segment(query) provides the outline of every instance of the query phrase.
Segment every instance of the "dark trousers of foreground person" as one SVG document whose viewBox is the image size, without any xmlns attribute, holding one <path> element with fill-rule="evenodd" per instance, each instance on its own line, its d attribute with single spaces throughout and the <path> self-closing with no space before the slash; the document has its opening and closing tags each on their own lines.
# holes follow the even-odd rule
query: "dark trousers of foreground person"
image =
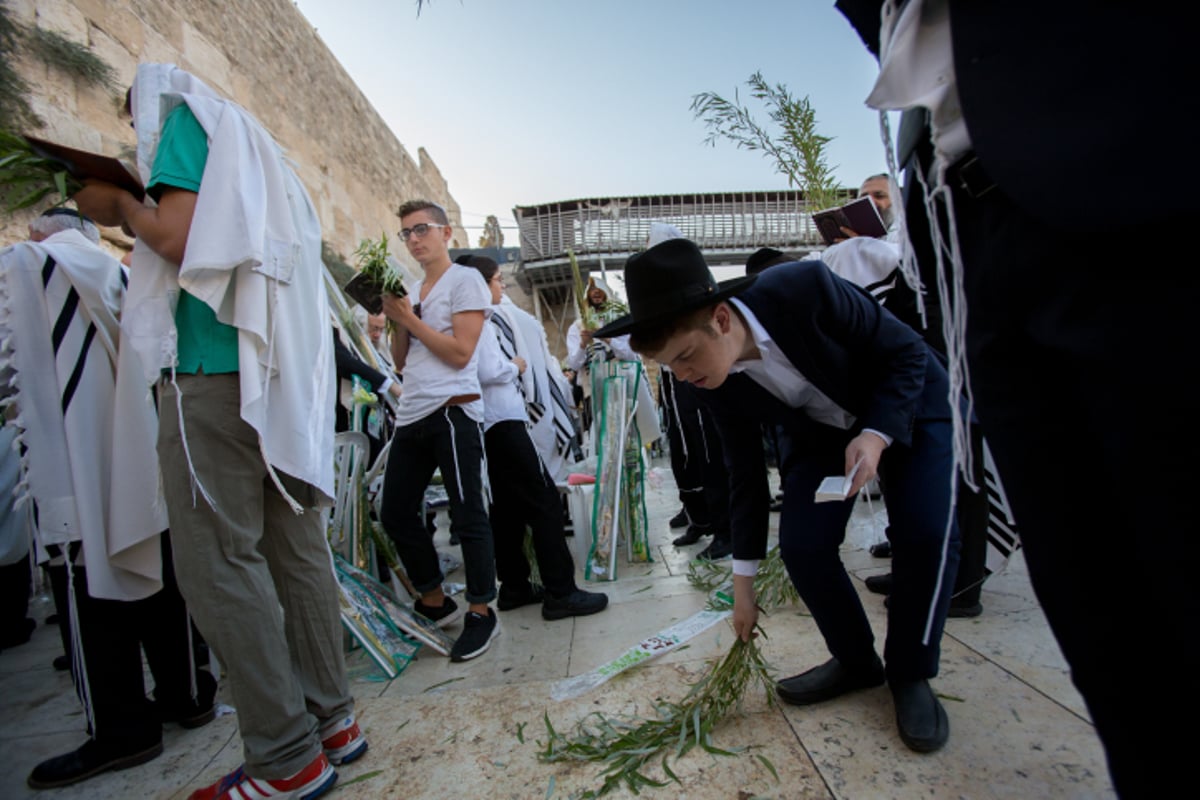
<svg viewBox="0 0 1200 800">
<path fill-rule="evenodd" d="M 1169 796 L 1193 754 L 1193 737 L 1170 733 L 1198 716 L 1200 701 L 1192 687 L 1200 666 L 1200 643 L 1195 635 L 1200 596 L 1177 565 L 1194 565 L 1200 552 L 1191 499 L 1200 479 L 1192 432 L 1197 403 L 1192 389 L 1198 274 L 1193 265 L 1181 263 L 1168 232 L 1191 229 L 1194 219 L 1163 219 L 1153 232 L 1110 225 L 1102 231 L 1078 233 L 1044 223 L 1019 210 L 998 187 L 975 199 L 956 189 L 957 227 L 964 252 L 968 358 L 977 410 L 1020 531 L 1031 581 L 1104 744 L 1114 784 L 1121 797 Z M 1138 242 L 1127 257 L 1113 247 L 1117 242 Z"/>
</svg>

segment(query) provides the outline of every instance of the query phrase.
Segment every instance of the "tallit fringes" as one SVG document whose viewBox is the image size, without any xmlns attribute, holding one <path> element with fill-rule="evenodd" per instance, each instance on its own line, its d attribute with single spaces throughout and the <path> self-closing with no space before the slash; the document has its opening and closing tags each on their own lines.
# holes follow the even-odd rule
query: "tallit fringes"
<svg viewBox="0 0 1200 800">
<path fill-rule="evenodd" d="M 925 309 L 924 295 L 926 288 L 921 278 L 919 266 L 908 233 L 908 228 L 903 199 L 897 195 L 891 204 L 899 239 L 901 251 L 900 267 L 903 277 L 915 294 L 918 312 L 923 326 L 927 326 L 928 322 Z M 890 184 L 889 191 L 898 190 L 899 184 L 898 177 L 899 173 L 888 111 L 879 110 L 881 136 L 884 143 Z M 920 189 L 924 192 L 924 182 Z M 923 203 L 927 199 L 923 193 Z"/>
<path fill-rule="evenodd" d="M 192 489 L 193 509 L 197 503 L 196 495 L 197 490 L 213 511 L 218 511 L 215 501 L 204 487 L 197 474 L 190 454 L 185 425 L 182 403 L 182 392 L 177 382 L 175 370 L 172 366 L 170 379 L 176 394 L 176 404 L 180 434 Z"/>
<path fill-rule="evenodd" d="M 68 611 L 73 675 L 78 697 L 83 706 L 90 736 L 96 738 L 100 734 L 97 730 L 86 665 L 86 656 L 84 652 L 74 575 L 74 565 L 69 546 L 64 546 L 64 560 L 67 572 L 68 594 Z"/>
</svg>

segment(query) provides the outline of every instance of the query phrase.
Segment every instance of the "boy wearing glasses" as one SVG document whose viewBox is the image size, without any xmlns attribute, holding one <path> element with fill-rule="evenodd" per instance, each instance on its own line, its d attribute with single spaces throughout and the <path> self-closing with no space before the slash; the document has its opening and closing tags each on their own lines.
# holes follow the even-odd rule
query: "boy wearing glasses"
<svg viewBox="0 0 1200 800">
<path fill-rule="evenodd" d="M 498 619 L 489 604 L 496 596 L 494 547 L 484 490 L 483 407 L 477 369 L 476 346 L 492 303 L 489 289 L 477 270 L 451 262 L 448 250 L 451 229 L 444 208 L 427 200 L 412 200 L 400 206 L 401 238 L 425 274 L 407 297 L 384 295 L 384 314 L 397 325 L 390 341 L 395 370 L 403 376 L 404 388 L 396 413 L 396 427 L 386 469 L 381 520 L 419 596 L 414 609 L 445 628 L 463 616 L 455 601 L 443 594 L 440 561 L 423 519 L 423 496 L 436 468 L 441 471 L 447 491 L 452 534 L 461 544 L 466 576 L 466 614 L 463 630 L 451 651 L 451 661 L 462 662 L 484 653 L 499 632 Z"/>
</svg>

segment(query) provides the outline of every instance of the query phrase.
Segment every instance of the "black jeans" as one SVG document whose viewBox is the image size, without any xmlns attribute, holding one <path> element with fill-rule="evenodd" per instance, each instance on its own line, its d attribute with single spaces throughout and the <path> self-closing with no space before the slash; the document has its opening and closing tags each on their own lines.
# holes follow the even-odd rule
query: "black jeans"
<svg viewBox="0 0 1200 800">
<path fill-rule="evenodd" d="M 523 548 L 526 525 L 530 531 L 542 583 L 552 596 L 563 597 L 576 590 L 574 562 L 565 540 L 561 502 L 557 488 L 541 462 L 522 421 L 501 421 L 485 432 L 488 471 L 492 492 L 491 522 L 494 535 L 497 574 L 501 584 L 509 586 L 509 591 L 520 590 L 528 583 L 531 569 Z"/>
<path fill-rule="evenodd" d="M 436 469 L 440 470 L 449 500 L 450 530 L 461 542 L 466 581 L 465 599 L 470 603 L 489 603 L 496 597 L 496 572 L 493 537 L 484 494 L 484 446 L 480 425 L 471 419 L 458 406 L 447 406 L 416 422 L 397 428 L 388 455 L 381 508 L 381 524 L 394 543 L 407 575 L 418 592 L 425 593 L 438 588 L 443 580 L 438 554 L 425 524 L 424 513 L 424 493 Z"/>
</svg>

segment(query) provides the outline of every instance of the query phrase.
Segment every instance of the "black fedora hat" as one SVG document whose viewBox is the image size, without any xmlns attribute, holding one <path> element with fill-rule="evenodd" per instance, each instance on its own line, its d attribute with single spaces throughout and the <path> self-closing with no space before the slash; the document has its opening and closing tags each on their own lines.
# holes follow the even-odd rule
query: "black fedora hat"
<svg viewBox="0 0 1200 800">
<path fill-rule="evenodd" d="M 673 317 L 707 306 L 737 294 L 750 286 L 758 276 L 752 275 L 716 283 L 697 245 L 688 239 L 674 237 L 628 258 L 624 270 L 624 282 L 630 313 L 597 330 L 594 335 L 599 339 L 636 332 L 639 328 L 666 322 Z"/>
</svg>

